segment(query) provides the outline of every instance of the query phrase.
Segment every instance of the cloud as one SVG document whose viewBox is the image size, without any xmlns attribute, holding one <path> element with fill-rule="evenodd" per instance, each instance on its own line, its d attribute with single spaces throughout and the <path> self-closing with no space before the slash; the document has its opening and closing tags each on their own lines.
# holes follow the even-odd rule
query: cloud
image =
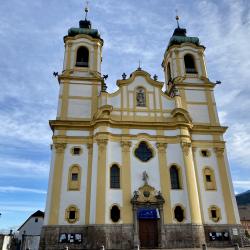
<svg viewBox="0 0 250 250">
<path fill-rule="evenodd" d="M 8 158 L 4 158 L 2 156 L 0 159 L 1 164 L 6 167 L 1 169 L 1 178 L 6 177 L 25 178 L 46 178 L 48 177 L 49 169 L 49 164 L 46 162 L 42 162 L 37 160 L 31 161 L 33 160 L 26 160 L 15 158 L 11 159 L 7 157 Z"/>
<path fill-rule="evenodd" d="M 244 181 L 240 180 L 238 181 L 233 181 L 234 186 L 236 189 L 249 190 L 250 190 L 250 180 L 246 180 Z"/>
<path fill-rule="evenodd" d="M 29 193 L 41 194 L 45 194 L 48 193 L 44 190 L 37 189 L 27 188 L 20 187 L 10 186 L 0 186 L 0 192 L 5 193 L 12 193 L 12 192 L 16 193 L 20 192 Z"/>
<path fill-rule="evenodd" d="M 6 213 L 15 212 L 33 212 L 38 210 L 44 207 L 42 204 L 35 204 L 33 203 L 32 205 L 27 203 L 18 202 L 12 203 L 14 202 L 0 202 L 0 209 L 3 217 Z"/>
</svg>

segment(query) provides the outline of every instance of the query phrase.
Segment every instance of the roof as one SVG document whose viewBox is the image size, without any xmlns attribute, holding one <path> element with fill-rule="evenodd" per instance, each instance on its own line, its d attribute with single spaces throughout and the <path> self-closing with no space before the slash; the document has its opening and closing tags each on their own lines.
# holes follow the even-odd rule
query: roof
<svg viewBox="0 0 250 250">
<path fill-rule="evenodd" d="M 178 27 L 174 30 L 174 32 L 172 36 L 169 41 L 169 43 L 167 49 L 173 45 L 179 45 L 183 43 L 189 43 L 196 44 L 194 45 L 205 47 L 201 45 L 200 46 L 199 38 L 197 37 L 191 37 L 186 35 L 186 29 L 185 29 Z"/>
<path fill-rule="evenodd" d="M 18 229 L 17 231 L 20 231 L 21 229 L 31 218 L 36 217 L 40 217 L 44 218 L 44 212 L 43 212 L 39 210 L 38 210 L 30 216 L 28 218 Z"/>
<path fill-rule="evenodd" d="M 73 37 L 80 34 L 83 34 L 91 36 L 93 38 L 99 38 L 100 40 L 100 35 L 97 29 L 92 29 L 90 21 L 85 19 L 86 20 L 80 20 L 79 23 L 79 27 L 77 28 L 70 28 L 68 31 L 68 36 Z"/>
</svg>

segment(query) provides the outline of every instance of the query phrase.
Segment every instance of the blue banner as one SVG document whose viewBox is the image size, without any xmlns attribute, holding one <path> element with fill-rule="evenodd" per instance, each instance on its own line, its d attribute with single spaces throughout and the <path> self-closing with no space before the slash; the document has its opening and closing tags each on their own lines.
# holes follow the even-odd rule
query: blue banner
<svg viewBox="0 0 250 250">
<path fill-rule="evenodd" d="M 137 214 L 137 218 L 140 219 L 156 219 L 160 218 L 159 214 L 158 209 L 138 209 Z"/>
</svg>

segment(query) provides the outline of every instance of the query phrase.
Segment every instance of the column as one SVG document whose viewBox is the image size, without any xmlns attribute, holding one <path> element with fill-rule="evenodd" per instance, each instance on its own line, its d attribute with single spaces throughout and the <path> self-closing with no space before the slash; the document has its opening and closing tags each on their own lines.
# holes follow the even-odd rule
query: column
<svg viewBox="0 0 250 250">
<path fill-rule="evenodd" d="M 56 153 L 55 157 L 52 184 L 52 188 L 50 204 L 49 213 L 50 211 L 49 218 L 49 225 L 54 225 L 58 224 L 59 214 L 60 203 L 61 193 L 62 173 L 63 172 L 64 152 L 66 147 L 66 143 L 54 143 L 55 153 Z"/>
<path fill-rule="evenodd" d="M 183 152 L 183 156 L 186 172 L 187 191 L 188 191 L 189 202 L 191 218 L 191 223 L 196 224 L 202 224 L 201 214 L 199 200 L 197 184 L 197 180 L 196 178 L 194 165 L 191 147 L 191 142 L 183 141 L 182 140 L 181 144 Z"/>
<path fill-rule="evenodd" d="M 66 70 L 70 70 L 71 68 L 71 56 L 72 50 L 71 52 L 72 48 L 72 43 L 70 42 L 68 42 L 66 46 L 66 50 L 67 54 L 66 59 L 67 57 L 66 62 Z"/>
<path fill-rule="evenodd" d="M 198 52 L 200 64 L 201 66 L 202 76 L 206 78 L 207 76 L 206 67 L 204 57 L 203 51 L 200 51 Z"/>
<path fill-rule="evenodd" d="M 167 143 L 161 143 L 156 143 L 156 146 L 158 150 L 159 170 L 160 176 L 161 192 L 165 201 L 164 206 L 163 204 L 164 212 L 163 210 L 164 216 L 164 221 L 161 221 L 165 224 L 171 224 L 172 222 L 172 213 L 170 195 L 170 178 L 169 171 L 167 165 L 166 153 Z"/>
<path fill-rule="evenodd" d="M 130 152 L 131 142 L 129 141 L 121 141 L 122 153 L 122 158 L 121 177 L 121 184 L 123 200 L 122 215 L 122 220 L 124 224 L 131 224 L 132 222 L 133 217 L 132 213 L 132 209 L 130 201 L 132 197 L 131 190 L 131 175 L 130 156 Z"/>
<path fill-rule="evenodd" d="M 106 194 L 106 162 L 107 144 L 108 140 L 106 139 L 97 139 L 98 149 L 98 156 L 97 177 L 97 182 L 96 203 L 96 224 L 104 224 L 105 222 Z"/>
<path fill-rule="evenodd" d="M 227 216 L 227 223 L 230 224 L 237 224 L 237 222 L 235 216 L 234 208 L 232 198 L 233 200 L 233 196 L 232 196 L 230 183 L 229 181 L 230 179 L 226 163 L 225 164 L 224 152 L 224 148 L 218 148 L 218 147 L 214 149 L 215 153 L 216 153 L 219 171 L 220 177 L 220 181 L 224 198 L 225 207 Z"/>
<path fill-rule="evenodd" d="M 93 149 L 93 144 L 87 144 L 88 152 L 88 165 L 87 180 L 86 201 L 86 209 L 85 220 L 85 224 L 89 224 L 90 214 L 90 209 L 91 191 L 92 167 Z"/>
</svg>

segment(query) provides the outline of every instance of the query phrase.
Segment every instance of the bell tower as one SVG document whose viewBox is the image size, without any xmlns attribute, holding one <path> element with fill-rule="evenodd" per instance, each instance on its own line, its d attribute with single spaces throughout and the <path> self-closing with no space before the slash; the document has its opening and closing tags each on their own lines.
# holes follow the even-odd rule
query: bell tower
<svg viewBox="0 0 250 250">
<path fill-rule="evenodd" d="M 176 15 L 177 27 L 174 31 L 172 36 L 169 41 L 162 64 L 164 71 L 165 77 L 166 91 L 169 96 L 175 96 L 176 107 L 185 109 L 190 115 L 194 123 L 203 124 L 219 125 L 219 122 L 216 105 L 214 98 L 213 90 L 215 86 L 215 83 L 211 82 L 208 78 L 204 56 L 205 46 L 201 45 L 198 37 L 187 36 L 187 31 L 179 26 L 179 17 Z"/>
<path fill-rule="evenodd" d="M 70 120 L 74 119 L 81 120 L 90 120 L 95 112 L 97 111 L 97 104 L 98 94 L 101 89 L 101 72 L 102 50 L 103 42 L 97 29 L 93 29 L 91 22 L 87 18 L 88 8 L 85 8 L 85 20 L 80 20 L 78 28 L 70 28 L 67 35 L 64 37 L 65 49 L 64 61 L 62 74 L 58 78 L 60 85 L 60 92 L 57 115 L 57 119 L 62 120 Z"/>
<path fill-rule="evenodd" d="M 164 55 L 164 59 L 162 65 L 164 69 L 165 75 L 166 83 L 178 77 L 197 79 L 202 79 L 207 78 L 207 74 L 204 56 L 204 52 L 205 48 L 204 46 L 200 44 L 198 37 L 191 37 L 186 35 L 186 29 L 180 27 L 178 21 L 180 17 L 176 16 L 177 23 L 177 27 L 174 31 L 172 36 L 169 41 L 166 51 Z"/>
</svg>

